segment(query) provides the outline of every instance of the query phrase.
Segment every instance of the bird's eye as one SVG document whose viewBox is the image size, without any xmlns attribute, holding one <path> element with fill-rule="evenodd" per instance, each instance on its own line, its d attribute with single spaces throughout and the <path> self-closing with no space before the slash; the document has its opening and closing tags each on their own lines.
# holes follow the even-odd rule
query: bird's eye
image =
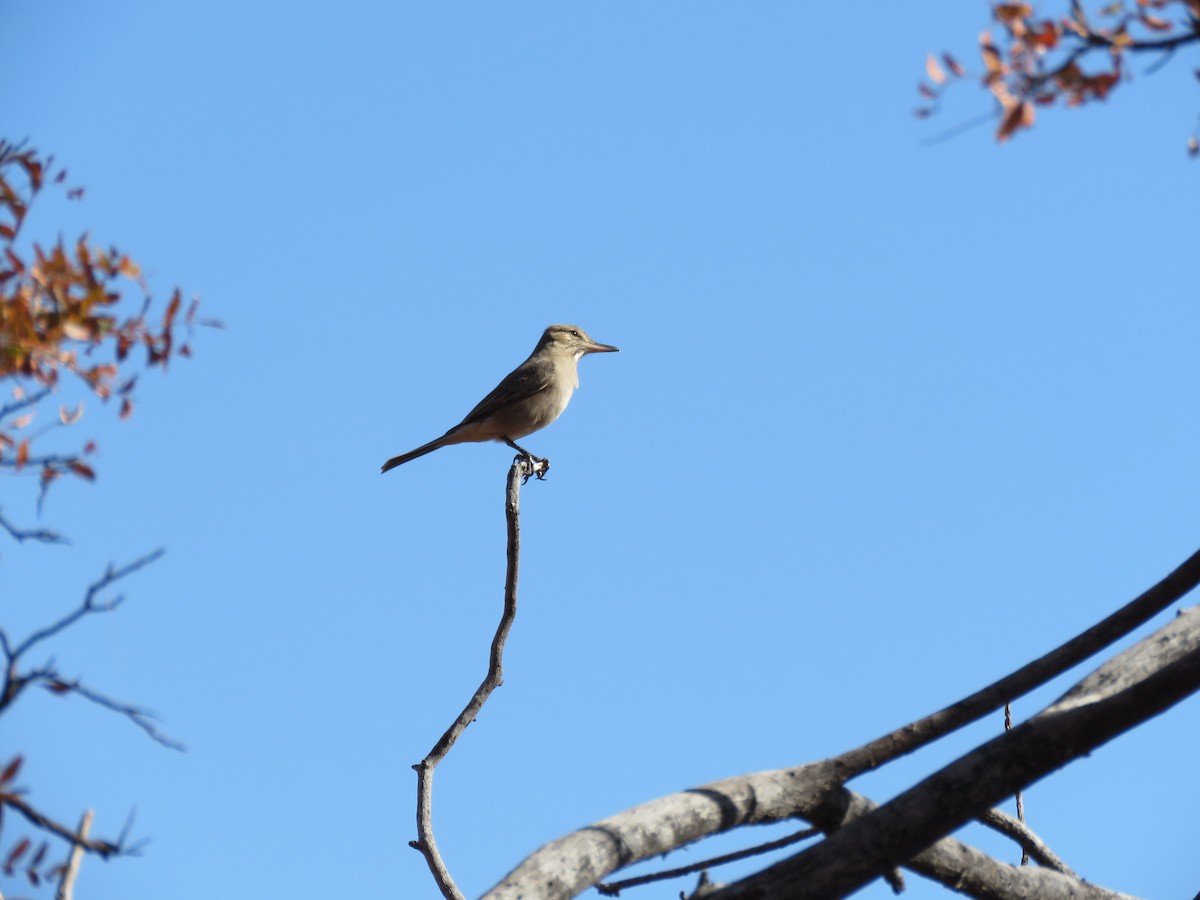
<svg viewBox="0 0 1200 900">
<path fill-rule="evenodd" d="M 577 330 L 572 329 L 570 333 L 574 336 L 576 337 L 580 337 L 580 334 L 578 330 Z"/>
</svg>

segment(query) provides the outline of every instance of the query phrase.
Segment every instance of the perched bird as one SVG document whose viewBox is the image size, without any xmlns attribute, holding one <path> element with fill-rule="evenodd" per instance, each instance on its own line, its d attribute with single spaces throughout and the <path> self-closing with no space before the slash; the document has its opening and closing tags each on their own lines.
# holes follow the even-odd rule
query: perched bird
<svg viewBox="0 0 1200 900">
<path fill-rule="evenodd" d="M 525 456 L 541 461 L 514 442 L 550 424 L 564 411 L 578 383 L 577 363 L 585 354 L 597 352 L 618 352 L 617 347 L 593 341 L 581 328 L 571 325 L 551 325 L 545 331 L 530 357 L 502 380 L 463 420 L 440 437 L 409 452 L 389 459 L 380 469 L 384 472 L 445 446 L 465 442 L 502 441 Z"/>
</svg>

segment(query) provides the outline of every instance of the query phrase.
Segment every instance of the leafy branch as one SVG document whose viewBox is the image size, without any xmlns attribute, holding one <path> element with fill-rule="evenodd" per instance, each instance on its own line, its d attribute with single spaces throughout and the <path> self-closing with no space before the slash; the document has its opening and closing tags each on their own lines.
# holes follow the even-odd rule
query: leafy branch
<svg viewBox="0 0 1200 900">
<path fill-rule="evenodd" d="M 990 11 L 1001 32 L 997 41 L 989 28 L 979 36 L 982 74 L 971 76 L 952 54 L 926 57 L 927 80 L 918 84 L 918 91 L 928 102 L 914 112 L 921 119 L 937 113 L 943 93 L 951 84 L 975 76 L 996 100 L 997 140 L 1003 143 L 1020 130 L 1030 128 L 1036 123 L 1036 108 L 1058 105 L 1074 107 L 1106 99 L 1118 85 L 1129 78 L 1124 60 L 1132 53 L 1158 56 L 1151 70 L 1163 67 L 1181 47 L 1200 43 L 1200 0 L 1115 0 L 1090 15 L 1079 0 L 1071 0 L 1069 13 L 1056 19 L 1036 16 L 1031 3 L 993 3 Z M 1200 140 L 1195 132 L 1187 142 L 1190 156 L 1200 155 Z M 1085 71 L 1085 64 L 1098 61 L 1100 67 Z"/>
</svg>

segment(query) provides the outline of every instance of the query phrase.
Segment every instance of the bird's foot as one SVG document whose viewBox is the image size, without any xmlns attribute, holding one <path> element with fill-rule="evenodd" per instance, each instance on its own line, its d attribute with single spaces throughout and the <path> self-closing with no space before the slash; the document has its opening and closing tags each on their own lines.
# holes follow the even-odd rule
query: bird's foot
<svg viewBox="0 0 1200 900">
<path fill-rule="evenodd" d="M 521 451 L 514 459 L 514 465 L 521 465 L 523 469 L 523 477 L 522 484 L 526 484 L 531 476 L 536 476 L 538 480 L 544 480 L 550 466 L 548 459 L 535 456 L 525 451 Z"/>
</svg>

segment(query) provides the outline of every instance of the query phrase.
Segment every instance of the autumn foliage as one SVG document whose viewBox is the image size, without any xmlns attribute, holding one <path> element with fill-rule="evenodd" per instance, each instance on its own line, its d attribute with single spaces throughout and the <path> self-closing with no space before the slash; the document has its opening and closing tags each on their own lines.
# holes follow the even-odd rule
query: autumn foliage
<svg viewBox="0 0 1200 900">
<path fill-rule="evenodd" d="M 187 337 L 196 321 L 196 300 L 183 312 L 181 294 L 177 289 L 161 311 L 154 313 L 152 297 L 136 263 L 119 249 L 97 247 L 84 235 L 70 245 L 60 237 L 50 246 L 31 241 L 22 248 L 22 230 L 32 204 L 48 185 L 64 186 L 67 172 L 30 149 L 0 141 L 0 370 L 0 380 L 9 383 L 0 404 L 0 468 L 38 472 L 43 489 L 64 473 L 92 480 L 95 471 L 87 459 L 96 449 L 90 440 L 64 453 L 40 453 L 34 443 L 53 428 L 73 425 L 84 413 L 84 402 L 57 408 L 51 421 L 35 428 L 40 406 L 70 378 L 101 403 L 115 402 L 121 419 L 132 414 L 139 368 L 166 368 L 172 357 L 191 355 Z M 70 199 L 82 197 L 82 189 L 67 190 Z"/>
<path fill-rule="evenodd" d="M 76 201 L 84 192 L 66 187 L 66 171 L 33 150 L 0 140 L 0 388 L 0 470 L 39 477 L 42 493 L 64 474 L 90 480 L 96 476 L 90 458 L 96 450 L 93 440 L 46 437 L 81 420 L 86 404 L 109 405 L 122 420 L 133 412 L 138 375 L 146 369 L 166 369 L 173 357 L 191 355 L 188 341 L 196 324 L 219 324 L 196 320 L 196 300 L 186 307 L 178 289 L 157 308 L 135 261 L 116 248 L 96 246 L 85 235 L 70 243 L 60 237 L 50 244 L 26 239 L 25 231 L 31 207 L 45 189 L 59 189 Z M 35 686 L 57 697 L 75 696 L 122 716 L 164 746 L 180 749 L 180 745 L 160 732 L 148 710 L 108 697 L 61 671 L 53 659 L 39 662 L 45 644 L 86 616 L 109 613 L 120 605 L 122 596 L 110 594 L 113 585 L 161 557 L 161 549 L 121 567 L 110 566 L 87 588 L 76 607 L 20 639 L 0 625 L 0 715 Z M 24 760 L 18 755 L 0 764 L 0 876 L 20 879 L 37 888 L 77 870 L 83 852 L 107 858 L 135 852 L 123 833 L 115 842 L 88 836 L 87 816 L 76 829 L 50 818 L 30 802 L 28 790 L 16 782 Z M 22 528 L 0 514 L 0 530 L 17 542 L 64 543 L 54 530 Z M 50 848 L 65 843 L 72 851 L 67 860 L 47 859 Z M 28 834 L 12 835 L 14 817 Z"/>
<path fill-rule="evenodd" d="M 926 80 L 918 85 L 919 93 L 929 102 L 914 113 L 923 118 L 937 112 L 942 94 L 952 83 L 975 76 L 994 98 L 997 106 L 996 140 L 1004 142 L 1020 130 L 1034 126 L 1037 107 L 1074 107 L 1107 98 L 1116 87 L 1129 79 L 1129 56 L 1144 53 L 1156 59 L 1152 69 L 1167 63 L 1178 49 L 1200 42 L 1200 0 L 1116 0 L 1089 13 L 1080 0 L 1071 0 L 1065 13 L 1057 17 L 1039 15 L 1030 3 L 995 3 L 990 7 L 996 27 L 984 30 L 979 38 L 980 70 L 973 75 L 949 53 L 926 58 Z M 1190 155 L 1200 154 L 1200 143 L 1194 133 L 1187 143 Z M 1200 68 L 1193 72 L 1200 79 Z"/>
</svg>

